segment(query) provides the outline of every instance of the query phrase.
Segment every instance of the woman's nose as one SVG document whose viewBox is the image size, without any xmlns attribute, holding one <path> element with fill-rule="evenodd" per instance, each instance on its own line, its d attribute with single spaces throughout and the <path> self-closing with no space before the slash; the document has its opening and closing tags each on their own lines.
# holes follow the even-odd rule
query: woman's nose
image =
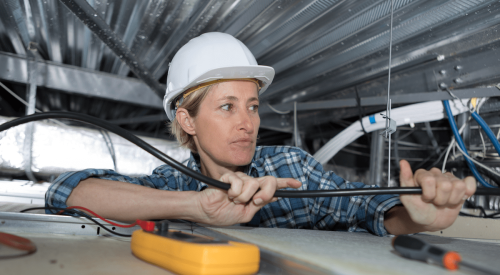
<svg viewBox="0 0 500 275">
<path fill-rule="evenodd" d="M 239 117 L 238 130 L 244 130 L 250 133 L 252 133 L 254 130 L 254 124 L 251 117 L 251 114 L 244 109 L 240 109 L 238 119 Z"/>
</svg>

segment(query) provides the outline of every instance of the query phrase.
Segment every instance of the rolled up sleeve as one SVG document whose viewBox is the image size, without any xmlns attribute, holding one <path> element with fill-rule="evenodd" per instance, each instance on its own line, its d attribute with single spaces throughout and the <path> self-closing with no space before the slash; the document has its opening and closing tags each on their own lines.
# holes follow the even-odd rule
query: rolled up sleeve
<svg viewBox="0 0 500 275">
<path fill-rule="evenodd" d="M 63 173 L 54 181 L 45 194 L 45 207 L 67 208 L 66 202 L 68 198 L 80 182 L 88 178 L 95 178 L 132 183 L 153 188 L 167 190 L 173 190 L 178 189 L 178 185 L 175 184 L 175 180 L 170 181 L 170 184 L 167 184 L 167 179 L 163 174 L 153 173 L 153 175 L 135 178 L 122 175 L 112 170 L 102 169 L 88 169 L 80 171 Z M 46 209 L 46 214 L 53 214 L 57 212 L 57 210 L 50 210 Z M 160 167 L 153 172 L 158 172 Z"/>
</svg>

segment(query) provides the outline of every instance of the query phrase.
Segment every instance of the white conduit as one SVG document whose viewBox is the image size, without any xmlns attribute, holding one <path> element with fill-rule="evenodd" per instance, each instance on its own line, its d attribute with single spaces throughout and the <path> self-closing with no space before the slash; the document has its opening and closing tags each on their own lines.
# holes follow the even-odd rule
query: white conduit
<svg viewBox="0 0 500 275">
<path fill-rule="evenodd" d="M 446 118 L 445 112 L 442 101 L 429 101 L 431 102 L 420 103 L 397 108 L 391 110 L 391 118 L 396 121 L 398 126 L 414 123 L 419 123 L 429 121 L 434 121 Z M 326 163 L 333 157 L 343 148 L 364 134 L 362 130 L 361 125 L 358 120 L 333 138 L 314 154 L 314 158 L 322 164 Z M 370 132 L 386 128 L 385 127 L 385 121 L 379 113 L 367 116 L 362 119 L 366 132 Z M 454 116 L 470 110 L 466 107 L 468 99 L 462 99 L 462 103 L 458 100 L 450 101 L 450 105 Z"/>
</svg>

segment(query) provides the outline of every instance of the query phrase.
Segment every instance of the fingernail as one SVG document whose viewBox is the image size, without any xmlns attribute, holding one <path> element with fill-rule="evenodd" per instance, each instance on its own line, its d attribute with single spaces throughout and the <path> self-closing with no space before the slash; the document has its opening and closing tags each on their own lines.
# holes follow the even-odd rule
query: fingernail
<svg viewBox="0 0 500 275">
<path fill-rule="evenodd" d="M 233 200 L 235 198 L 233 197 L 229 197 L 228 196 L 229 200 Z"/>
<path fill-rule="evenodd" d="M 263 201 L 262 199 L 258 198 L 259 199 L 255 199 L 254 202 L 256 205 L 260 205 Z"/>
<path fill-rule="evenodd" d="M 464 201 L 468 199 L 468 196 L 466 194 L 463 198 Z"/>
<path fill-rule="evenodd" d="M 235 200 L 233 201 L 235 204 L 239 204 L 240 202 Z"/>
</svg>

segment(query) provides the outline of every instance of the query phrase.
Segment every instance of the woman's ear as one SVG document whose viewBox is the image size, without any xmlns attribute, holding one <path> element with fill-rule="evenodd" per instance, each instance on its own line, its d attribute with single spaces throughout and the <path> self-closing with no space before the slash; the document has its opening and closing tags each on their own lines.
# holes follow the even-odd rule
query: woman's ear
<svg viewBox="0 0 500 275">
<path fill-rule="evenodd" d="M 193 120 L 186 109 L 184 108 L 178 108 L 176 112 L 176 118 L 178 122 L 184 131 L 190 135 L 194 136 L 196 133 Z"/>
</svg>

